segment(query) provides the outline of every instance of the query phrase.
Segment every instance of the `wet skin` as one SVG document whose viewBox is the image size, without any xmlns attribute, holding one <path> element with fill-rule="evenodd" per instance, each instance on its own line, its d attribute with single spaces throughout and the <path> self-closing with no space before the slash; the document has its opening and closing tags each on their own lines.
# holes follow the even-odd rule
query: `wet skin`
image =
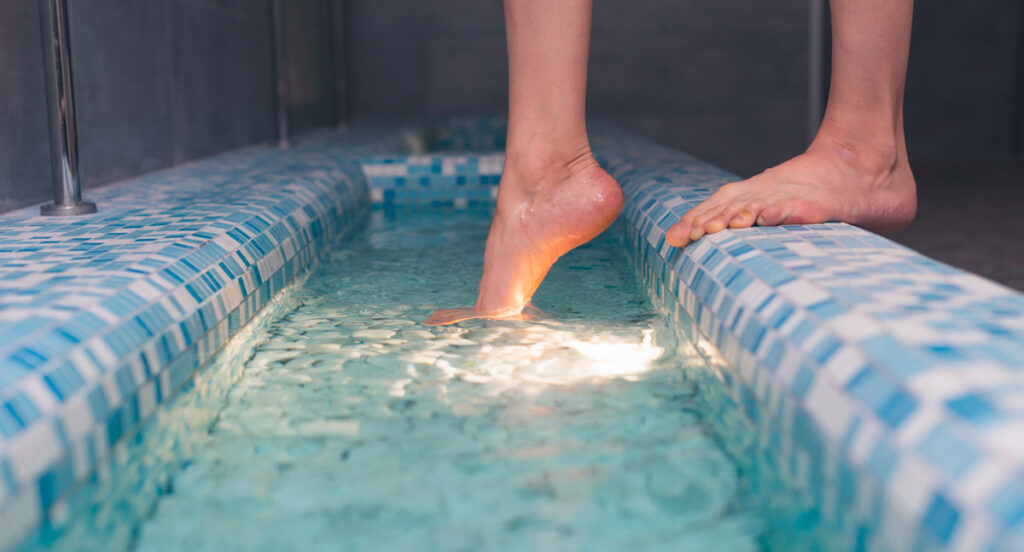
<svg viewBox="0 0 1024 552">
<path fill-rule="evenodd" d="M 504 0 L 509 58 L 509 124 L 505 170 L 500 184 L 497 211 L 488 238 L 478 300 L 473 308 L 440 310 L 428 319 L 427 324 L 449 324 L 472 318 L 506 318 L 519 316 L 557 257 L 593 238 L 610 225 L 622 207 L 622 193 L 616 181 L 598 166 L 590 152 L 585 123 L 586 80 L 592 0 Z M 832 69 L 828 105 L 816 137 L 805 153 L 749 179 L 725 185 L 666 232 L 666 242 L 682 248 L 708 234 L 758 225 L 801 224 L 842 221 L 885 233 L 908 225 L 916 211 L 916 187 L 907 156 L 903 127 L 903 98 L 913 7 L 913 0 L 830 0 L 832 23 Z"/>
<path fill-rule="evenodd" d="M 444 325 L 475 318 L 509 318 L 519 316 L 555 261 L 570 250 L 591 240 L 609 227 L 621 210 L 624 199 L 618 183 L 597 164 L 590 151 L 579 157 L 532 175 L 526 170 L 511 168 L 505 171 L 499 189 L 498 203 L 485 248 L 484 267 L 477 304 L 471 308 L 447 309 L 439 310 L 426 320 L 427 325 Z"/>
</svg>

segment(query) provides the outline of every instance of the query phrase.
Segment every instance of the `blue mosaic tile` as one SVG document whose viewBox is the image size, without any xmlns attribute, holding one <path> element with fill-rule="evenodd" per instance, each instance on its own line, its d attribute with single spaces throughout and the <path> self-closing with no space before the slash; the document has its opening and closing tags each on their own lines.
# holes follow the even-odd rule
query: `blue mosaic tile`
<svg viewBox="0 0 1024 552">
<path fill-rule="evenodd" d="M 681 153 L 599 125 L 591 132 L 598 159 L 623 185 L 627 200 L 621 224 L 651 295 L 676 314 L 679 324 L 695 330 L 729 365 L 720 373 L 749 417 L 765 428 L 765 442 L 796 486 L 809 490 L 820 512 L 834 523 L 837 537 L 866 549 L 916 550 L 939 544 L 961 549 L 1024 549 L 1024 374 L 1024 296 L 849 225 L 833 224 L 728 230 L 705 238 L 682 251 L 665 244 L 664 231 L 733 176 Z M 502 168 L 503 121 L 464 119 L 423 132 L 387 127 L 313 136 L 292 150 L 248 149 L 92 191 L 102 212 L 73 220 L 43 219 L 29 209 L 0 216 L 0 518 L 28 526 L 44 517 L 46 506 L 83 478 L 110 449 L 182 385 L 226 340 L 354 221 L 370 201 L 385 207 L 492 203 Z"/>
<path fill-rule="evenodd" d="M 0 460 L 6 485 L 0 486 L 0 516 L 5 534 L 0 545 L 42 520 L 50 504 L 89 475 L 97 462 L 191 376 L 237 329 L 341 235 L 358 223 L 368 203 L 368 185 L 356 159 L 388 147 L 386 142 L 341 136 L 316 137 L 290 150 L 251 148 L 94 190 L 91 195 L 101 206 L 98 214 L 68 219 L 39 217 L 34 207 L 0 216 Z"/>
<path fill-rule="evenodd" d="M 416 155 L 384 155 L 368 157 L 360 161 L 371 187 L 371 197 L 374 203 L 385 207 L 403 205 L 466 206 L 469 202 L 490 203 L 495 201 L 504 161 L 503 152 L 468 153 L 438 153 Z"/>
<path fill-rule="evenodd" d="M 627 198 L 623 225 L 651 294 L 691 316 L 738 377 L 734 393 L 739 402 L 752 389 L 776 437 L 804 416 L 814 428 L 789 441 L 769 438 L 774 453 L 784 458 L 816 457 L 834 476 L 817 483 L 795 468 L 790 475 L 801 489 L 823 485 L 821 509 L 841 512 L 835 526 L 846 542 L 861 542 L 863 549 L 915 549 L 947 545 L 959 549 L 1024 549 L 1024 541 L 1014 527 L 1019 504 L 1024 504 L 1024 489 L 1016 478 L 1024 468 L 1024 347 L 1024 295 L 928 258 L 869 232 L 842 223 L 723 231 L 706 237 L 679 253 L 664 242 L 665 231 L 719 186 L 737 178 L 683 154 L 604 127 L 591 135 L 601 162 L 620 181 Z"/>
</svg>

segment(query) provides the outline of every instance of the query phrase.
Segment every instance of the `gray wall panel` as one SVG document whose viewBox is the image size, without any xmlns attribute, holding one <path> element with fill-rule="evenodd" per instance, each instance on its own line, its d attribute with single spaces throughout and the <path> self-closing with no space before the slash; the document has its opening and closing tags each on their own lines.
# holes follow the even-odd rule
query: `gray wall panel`
<svg viewBox="0 0 1024 552">
<path fill-rule="evenodd" d="M 1015 121 L 1012 116 L 1015 94 L 1014 90 L 1018 0 L 981 0 L 967 3 L 949 0 L 938 2 L 916 2 L 914 28 L 906 95 L 906 126 L 910 155 L 921 157 L 1005 157 L 1011 154 Z"/>
<path fill-rule="evenodd" d="M 271 18 L 268 2 L 254 2 L 250 0 L 222 0 L 199 2 L 188 0 L 169 0 L 174 62 L 172 90 L 173 160 L 178 162 L 253 143 L 272 140 L 275 132 Z"/>
<path fill-rule="evenodd" d="M 289 60 L 289 106 L 292 132 L 298 133 L 309 129 L 335 124 L 337 117 L 336 85 L 334 75 L 334 51 L 329 0 L 292 0 L 286 4 L 287 49 Z"/>
<path fill-rule="evenodd" d="M 346 42 L 349 47 L 349 104 L 353 122 L 370 119 L 401 119 L 424 116 L 426 112 L 425 96 L 427 68 L 426 50 L 423 36 L 426 26 L 423 14 L 425 2 L 410 2 L 406 0 L 349 0 L 346 4 L 347 32 Z"/>
<path fill-rule="evenodd" d="M 613 121 L 742 174 L 751 174 L 800 151 L 808 140 L 808 0 L 600 0 L 595 5 L 588 101 L 591 115 Z M 77 0 L 70 2 L 82 178 L 87 187 L 251 143 L 272 141 L 276 133 L 269 0 Z M 344 13 L 348 117 L 355 122 L 389 119 L 408 120 L 450 114 L 504 114 L 508 96 L 502 5 L 499 0 L 340 0 Z M 918 2 L 907 92 L 907 131 L 911 154 L 920 157 L 1004 157 L 1013 154 L 1024 120 L 1019 78 L 1022 8 L 1019 0 L 982 0 L 970 3 L 947 1 Z M 38 14 L 34 0 L 0 0 L 0 71 L 6 83 L 0 90 L 0 211 L 46 200 L 50 192 L 50 173 Z M 287 0 L 288 48 L 291 57 L 289 107 L 294 131 L 334 124 L 338 117 L 329 0 Z"/>
<path fill-rule="evenodd" d="M 172 72 L 171 38 L 167 26 L 167 4 L 165 0 L 77 0 L 69 3 L 69 23 L 72 30 L 72 46 L 77 122 L 79 137 L 80 171 L 84 187 L 101 184 L 170 165 L 172 161 L 170 91 Z"/>
<path fill-rule="evenodd" d="M 481 34 L 477 35 L 443 36 L 430 37 L 426 44 L 427 71 L 425 103 L 427 115 L 503 114 L 507 111 L 508 83 L 505 40 L 503 35 Z"/>
<path fill-rule="evenodd" d="M 588 101 L 591 115 L 613 120 L 742 174 L 751 174 L 801 151 L 808 141 L 809 5 L 806 0 L 720 0 L 603 0 L 595 3 Z M 504 56 L 499 44 L 503 36 L 501 4 L 498 0 L 432 0 L 428 2 L 350 0 L 349 62 L 353 70 L 351 109 L 354 121 L 504 111 Z M 907 92 L 907 131 L 912 155 L 923 157 L 1004 157 L 1013 153 L 1013 136 L 1024 122 L 1015 120 L 1013 107 L 1019 100 L 1014 88 L 1019 0 L 985 0 L 969 3 L 949 1 L 918 2 Z"/>
<path fill-rule="evenodd" d="M 0 89 L 0 212 L 43 201 L 51 195 L 51 177 L 47 115 L 44 102 L 45 90 L 39 20 L 36 3 L 23 0 L 0 0 L 0 73 L 4 82 Z"/>
<path fill-rule="evenodd" d="M 79 139 L 80 170 L 84 187 L 98 185 L 228 149 L 273 139 L 275 131 L 275 88 L 272 74 L 270 0 L 75 0 L 68 3 Z M 51 187 L 40 30 L 36 0 L 0 0 L 0 74 L 4 74 L 4 86 L 0 88 L 0 211 L 49 200 Z M 329 0 L 287 0 L 287 12 L 290 89 L 288 101 L 294 132 L 335 124 L 337 107 Z"/>
<path fill-rule="evenodd" d="M 750 173 L 801 151 L 806 144 L 808 7 L 806 0 L 705 2 L 700 0 L 620 0 L 595 2 L 588 99 L 590 115 L 616 121 L 741 173 Z M 494 0 L 433 0 L 426 2 L 348 0 L 352 114 L 354 121 L 476 113 L 505 113 L 507 100 L 507 74 L 501 2 Z"/>
<path fill-rule="evenodd" d="M 422 3 L 423 32 L 433 36 L 468 35 L 504 35 L 504 18 L 502 1 L 490 0 L 430 0 Z M 372 0 L 348 0 L 352 2 L 372 3 Z"/>
</svg>

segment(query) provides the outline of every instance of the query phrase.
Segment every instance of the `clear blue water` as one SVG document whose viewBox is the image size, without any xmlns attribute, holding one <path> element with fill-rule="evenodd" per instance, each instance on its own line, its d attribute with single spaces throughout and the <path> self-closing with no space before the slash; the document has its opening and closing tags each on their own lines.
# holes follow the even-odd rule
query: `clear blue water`
<svg viewBox="0 0 1024 552">
<path fill-rule="evenodd" d="M 439 329 L 419 323 L 435 309 L 473 303 L 489 213 L 427 211 L 393 216 L 375 212 L 369 228 L 338 249 L 252 329 L 241 336 L 133 444 L 99 495 L 99 505 L 79 506 L 85 521 L 70 524 L 56 540 L 66 548 L 92 541 L 135 550 L 667 550 L 702 551 L 809 550 L 819 547 L 795 502 L 782 490 L 769 464 L 752 452 L 758 437 L 718 385 L 713 364 L 650 303 L 613 231 L 560 260 L 534 299 L 545 315 L 534 321 L 472 321 Z"/>
</svg>

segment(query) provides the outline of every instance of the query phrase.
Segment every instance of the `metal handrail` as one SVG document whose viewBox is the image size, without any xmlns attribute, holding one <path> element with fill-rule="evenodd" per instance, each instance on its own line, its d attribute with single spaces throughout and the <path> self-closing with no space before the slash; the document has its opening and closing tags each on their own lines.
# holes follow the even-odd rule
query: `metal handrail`
<svg viewBox="0 0 1024 552">
<path fill-rule="evenodd" d="M 287 55 L 285 11 L 284 0 L 272 0 L 272 16 L 274 51 L 274 63 L 277 99 L 276 103 L 277 117 L 277 131 L 278 147 L 287 148 L 290 144 L 290 129 L 288 107 L 289 90 L 288 59 Z"/>
<path fill-rule="evenodd" d="M 66 0 L 39 0 L 39 13 L 41 22 L 51 154 L 54 203 L 41 206 L 41 214 L 48 216 L 62 216 L 95 213 L 97 208 L 95 203 L 82 201 L 78 161 L 77 137 L 71 63 Z"/>
<path fill-rule="evenodd" d="M 54 201 L 41 207 L 41 215 L 58 216 L 89 214 L 97 211 L 96 203 L 82 201 L 78 159 L 77 134 L 68 24 L 67 0 L 37 0 L 41 24 L 49 127 Z M 277 105 L 276 106 L 277 142 L 279 147 L 285 148 L 290 146 L 290 124 L 288 108 L 289 83 L 284 0 L 271 0 Z"/>
<path fill-rule="evenodd" d="M 349 114 L 347 88 L 348 87 L 346 58 L 347 50 L 345 44 L 345 26 L 347 22 L 343 0 L 332 0 L 329 5 L 331 13 L 332 27 L 331 39 L 332 43 L 332 51 L 334 62 L 337 121 L 338 128 L 343 128 L 348 124 Z"/>
</svg>

